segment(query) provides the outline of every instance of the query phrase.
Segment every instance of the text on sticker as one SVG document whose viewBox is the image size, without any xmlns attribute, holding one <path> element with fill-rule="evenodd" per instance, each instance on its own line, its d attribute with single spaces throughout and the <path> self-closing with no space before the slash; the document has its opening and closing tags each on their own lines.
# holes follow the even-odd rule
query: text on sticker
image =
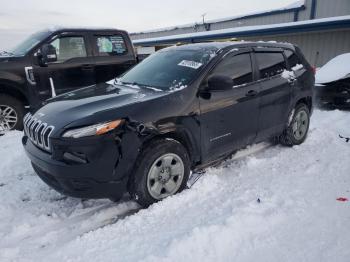
<svg viewBox="0 0 350 262">
<path fill-rule="evenodd" d="M 186 60 L 182 60 L 178 65 L 180 66 L 189 67 L 195 69 L 197 69 L 202 66 L 202 63 L 197 62 L 193 61 Z"/>
</svg>

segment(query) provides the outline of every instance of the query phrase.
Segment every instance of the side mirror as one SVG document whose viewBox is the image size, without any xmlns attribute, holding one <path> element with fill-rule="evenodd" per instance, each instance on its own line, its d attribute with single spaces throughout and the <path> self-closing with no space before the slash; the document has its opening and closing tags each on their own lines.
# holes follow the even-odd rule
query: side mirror
<svg viewBox="0 0 350 262">
<path fill-rule="evenodd" d="M 50 44 L 44 44 L 40 49 L 38 54 L 39 64 L 41 66 L 47 66 L 48 63 L 56 62 L 57 61 L 57 57 L 56 48 Z"/>
<path fill-rule="evenodd" d="M 232 89 L 234 83 L 233 79 L 227 76 L 221 75 L 214 75 L 208 78 L 208 87 L 207 91 L 223 91 Z"/>
</svg>

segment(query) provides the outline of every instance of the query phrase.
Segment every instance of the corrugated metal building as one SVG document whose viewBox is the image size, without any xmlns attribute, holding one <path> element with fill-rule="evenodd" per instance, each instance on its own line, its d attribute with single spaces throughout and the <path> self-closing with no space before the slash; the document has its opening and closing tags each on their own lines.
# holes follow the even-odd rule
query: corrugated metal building
<svg viewBox="0 0 350 262">
<path fill-rule="evenodd" d="M 255 13 L 239 16 L 213 20 L 200 24 L 190 24 L 161 29 L 135 33 L 131 34 L 134 44 L 139 47 L 153 47 L 160 48 L 165 45 L 174 44 L 178 42 L 196 42 L 232 38 L 239 40 L 254 41 L 266 41 L 273 40 L 281 42 L 290 42 L 299 45 L 310 62 L 316 66 L 321 66 L 335 56 L 343 53 L 350 52 L 350 0 L 301 0 L 283 8 L 260 13 Z M 337 17 L 332 19 L 326 19 L 331 17 Z"/>
</svg>

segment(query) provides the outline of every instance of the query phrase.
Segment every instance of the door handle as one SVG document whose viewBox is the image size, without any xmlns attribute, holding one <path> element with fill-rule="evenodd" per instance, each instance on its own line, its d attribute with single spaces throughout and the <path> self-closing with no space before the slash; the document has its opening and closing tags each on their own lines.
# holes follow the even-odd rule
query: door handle
<svg viewBox="0 0 350 262">
<path fill-rule="evenodd" d="M 246 94 L 247 97 L 252 97 L 257 95 L 259 93 L 257 91 L 253 90 L 249 90 Z"/>
<path fill-rule="evenodd" d="M 93 70 L 94 66 L 93 68 L 93 65 L 89 64 L 84 64 L 86 65 L 82 65 L 82 69 L 85 70 L 89 71 L 87 70 Z"/>
</svg>

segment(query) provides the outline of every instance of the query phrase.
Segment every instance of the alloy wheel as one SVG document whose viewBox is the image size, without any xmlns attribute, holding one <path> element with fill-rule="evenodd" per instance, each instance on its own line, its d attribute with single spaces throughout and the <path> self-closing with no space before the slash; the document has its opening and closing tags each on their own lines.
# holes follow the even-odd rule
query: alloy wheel
<svg viewBox="0 0 350 262">
<path fill-rule="evenodd" d="M 16 126 L 18 119 L 17 113 L 16 113 L 15 109 L 10 106 L 6 105 L 0 105 L 0 132 L 8 131 L 13 129 Z"/>
</svg>

